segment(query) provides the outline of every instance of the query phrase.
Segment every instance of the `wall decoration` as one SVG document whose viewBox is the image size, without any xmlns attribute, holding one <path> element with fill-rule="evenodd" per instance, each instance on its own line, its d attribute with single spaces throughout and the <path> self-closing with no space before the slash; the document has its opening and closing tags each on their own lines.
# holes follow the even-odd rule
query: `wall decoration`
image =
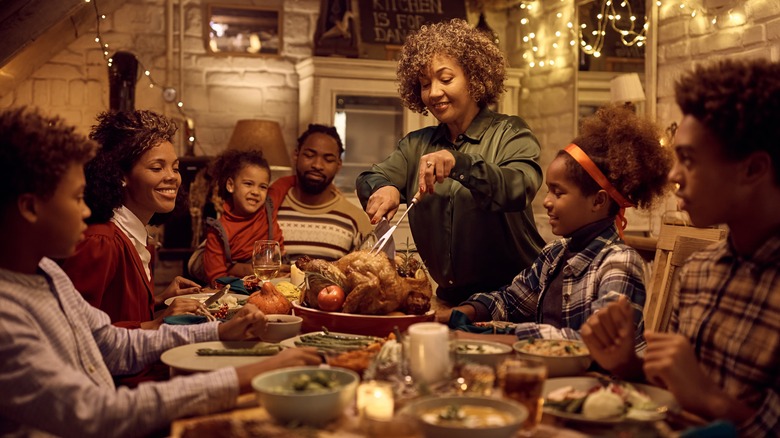
<svg viewBox="0 0 780 438">
<path fill-rule="evenodd" d="M 281 8 L 254 6 L 211 4 L 207 4 L 204 22 L 204 38 L 207 51 L 219 55 L 242 55 L 247 56 L 268 55 L 272 56 L 281 54 L 282 46 L 282 13 Z"/>
</svg>

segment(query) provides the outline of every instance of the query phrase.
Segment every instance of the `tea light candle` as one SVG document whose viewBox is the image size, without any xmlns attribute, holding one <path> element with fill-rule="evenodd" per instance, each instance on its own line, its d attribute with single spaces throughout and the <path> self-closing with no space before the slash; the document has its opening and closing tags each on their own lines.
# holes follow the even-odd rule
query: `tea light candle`
<svg viewBox="0 0 780 438">
<path fill-rule="evenodd" d="M 394 414 L 394 403 L 392 387 L 389 383 L 385 382 L 370 381 L 362 384 L 358 387 L 357 401 L 356 401 L 359 412 L 368 418 L 376 420 L 387 421 L 391 420 Z"/>
<path fill-rule="evenodd" d="M 409 361 L 412 377 L 422 383 L 433 383 L 448 377 L 452 368 L 452 363 L 450 357 L 449 330 L 446 325 L 434 322 L 415 323 L 408 328 L 409 338 Z"/>
</svg>

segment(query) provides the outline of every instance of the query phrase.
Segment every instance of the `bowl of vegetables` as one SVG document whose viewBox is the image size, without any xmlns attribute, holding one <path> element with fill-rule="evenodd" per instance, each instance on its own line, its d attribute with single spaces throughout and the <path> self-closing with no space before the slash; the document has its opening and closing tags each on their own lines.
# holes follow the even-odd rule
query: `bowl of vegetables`
<svg viewBox="0 0 780 438">
<path fill-rule="evenodd" d="M 260 403 L 277 422 L 284 423 L 294 422 L 315 426 L 321 426 L 340 417 L 354 401 L 359 380 L 358 374 L 350 370 L 339 368 L 324 368 L 313 366 L 288 368 L 264 373 L 257 376 L 252 380 L 252 385 Z"/>
<path fill-rule="evenodd" d="M 426 438 L 470 438 L 474 437 L 487 438 L 502 438 L 515 436 L 528 415 L 528 410 L 523 406 L 513 401 L 487 397 L 467 396 L 434 396 L 419 399 L 412 402 L 403 408 L 401 415 L 412 417 L 416 422 L 419 429 Z"/>
<path fill-rule="evenodd" d="M 519 356 L 535 358 L 544 362 L 548 370 L 548 377 L 576 376 L 582 374 L 588 369 L 592 362 L 588 348 L 582 341 L 576 340 L 542 339 L 529 338 L 513 344 L 513 348 Z"/>
</svg>

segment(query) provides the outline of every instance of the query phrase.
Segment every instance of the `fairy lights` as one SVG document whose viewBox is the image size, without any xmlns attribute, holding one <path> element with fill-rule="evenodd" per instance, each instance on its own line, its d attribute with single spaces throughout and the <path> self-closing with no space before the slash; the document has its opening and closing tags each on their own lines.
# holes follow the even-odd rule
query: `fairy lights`
<svg viewBox="0 0 780 438">
<path fill-rule="evenodd" d="M 109 44 L 105 42 L 102 36 L 100 27 L 101 21 L 106 19 L 106 15 L 100 14 L 98 9 L 97 0 L 83 0 L 87 3 L 92 3 L 96 18 L 96 36 L 94 40 L 102 50 L 104 60 L 109 68 L 113 66 L 113 60 L 109 55 Z M 179 113 L 185 120 L 184 126 L 187 150 L 191 152 L 197 142 L 197 138 L 195 132 L 195 121 L 185 113 L 183 101 L 179 100 L 176 103 L 176 107 Z M 151 71 L 144 66 L 143 62 L 136 57 L 139 66 L 139 70 L 143 71 L 143 75 L 149 80 L 149 88 L 159 87 L 163 91 L 164 95 L 164 100 L 169 101 L 165 96 L 166 94 L 170 93 L 175 97 L 176 91 L 173 87 L 169 87 L 162 84 L 155 80 Z"/>
</svg>

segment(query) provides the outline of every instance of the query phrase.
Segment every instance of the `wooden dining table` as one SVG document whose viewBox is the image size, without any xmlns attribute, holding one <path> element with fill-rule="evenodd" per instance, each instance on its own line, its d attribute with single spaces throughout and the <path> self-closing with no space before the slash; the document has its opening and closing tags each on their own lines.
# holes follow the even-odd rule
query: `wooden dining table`
<svg viewBox="0 0 780 438">
<path fill-rule="evenodd" d="M 321 428 L 277 423 L 258 402 L 254 394 L 245 394 L 239 397 L 236 407 L 230 411 L 175 420 L 171 426 L 171 438 L 211 438 L 221 436 L 239 437 L 246 436 L 281 437 L 353 438 L 362 437 L 398 437 L 423 438 L 422 434 L 409 425 L 408 419 L 397 416 L 391 421 L 377 421 L 358 417 L 354 408 L 350 408 L 338 419 Z M 539 438 L 579 438 L 597 435 L 580 432 L 568 425 L 561 424 L 552 416 L 545 414 L 541 423 L 533 436 Z"/>
</svg>

